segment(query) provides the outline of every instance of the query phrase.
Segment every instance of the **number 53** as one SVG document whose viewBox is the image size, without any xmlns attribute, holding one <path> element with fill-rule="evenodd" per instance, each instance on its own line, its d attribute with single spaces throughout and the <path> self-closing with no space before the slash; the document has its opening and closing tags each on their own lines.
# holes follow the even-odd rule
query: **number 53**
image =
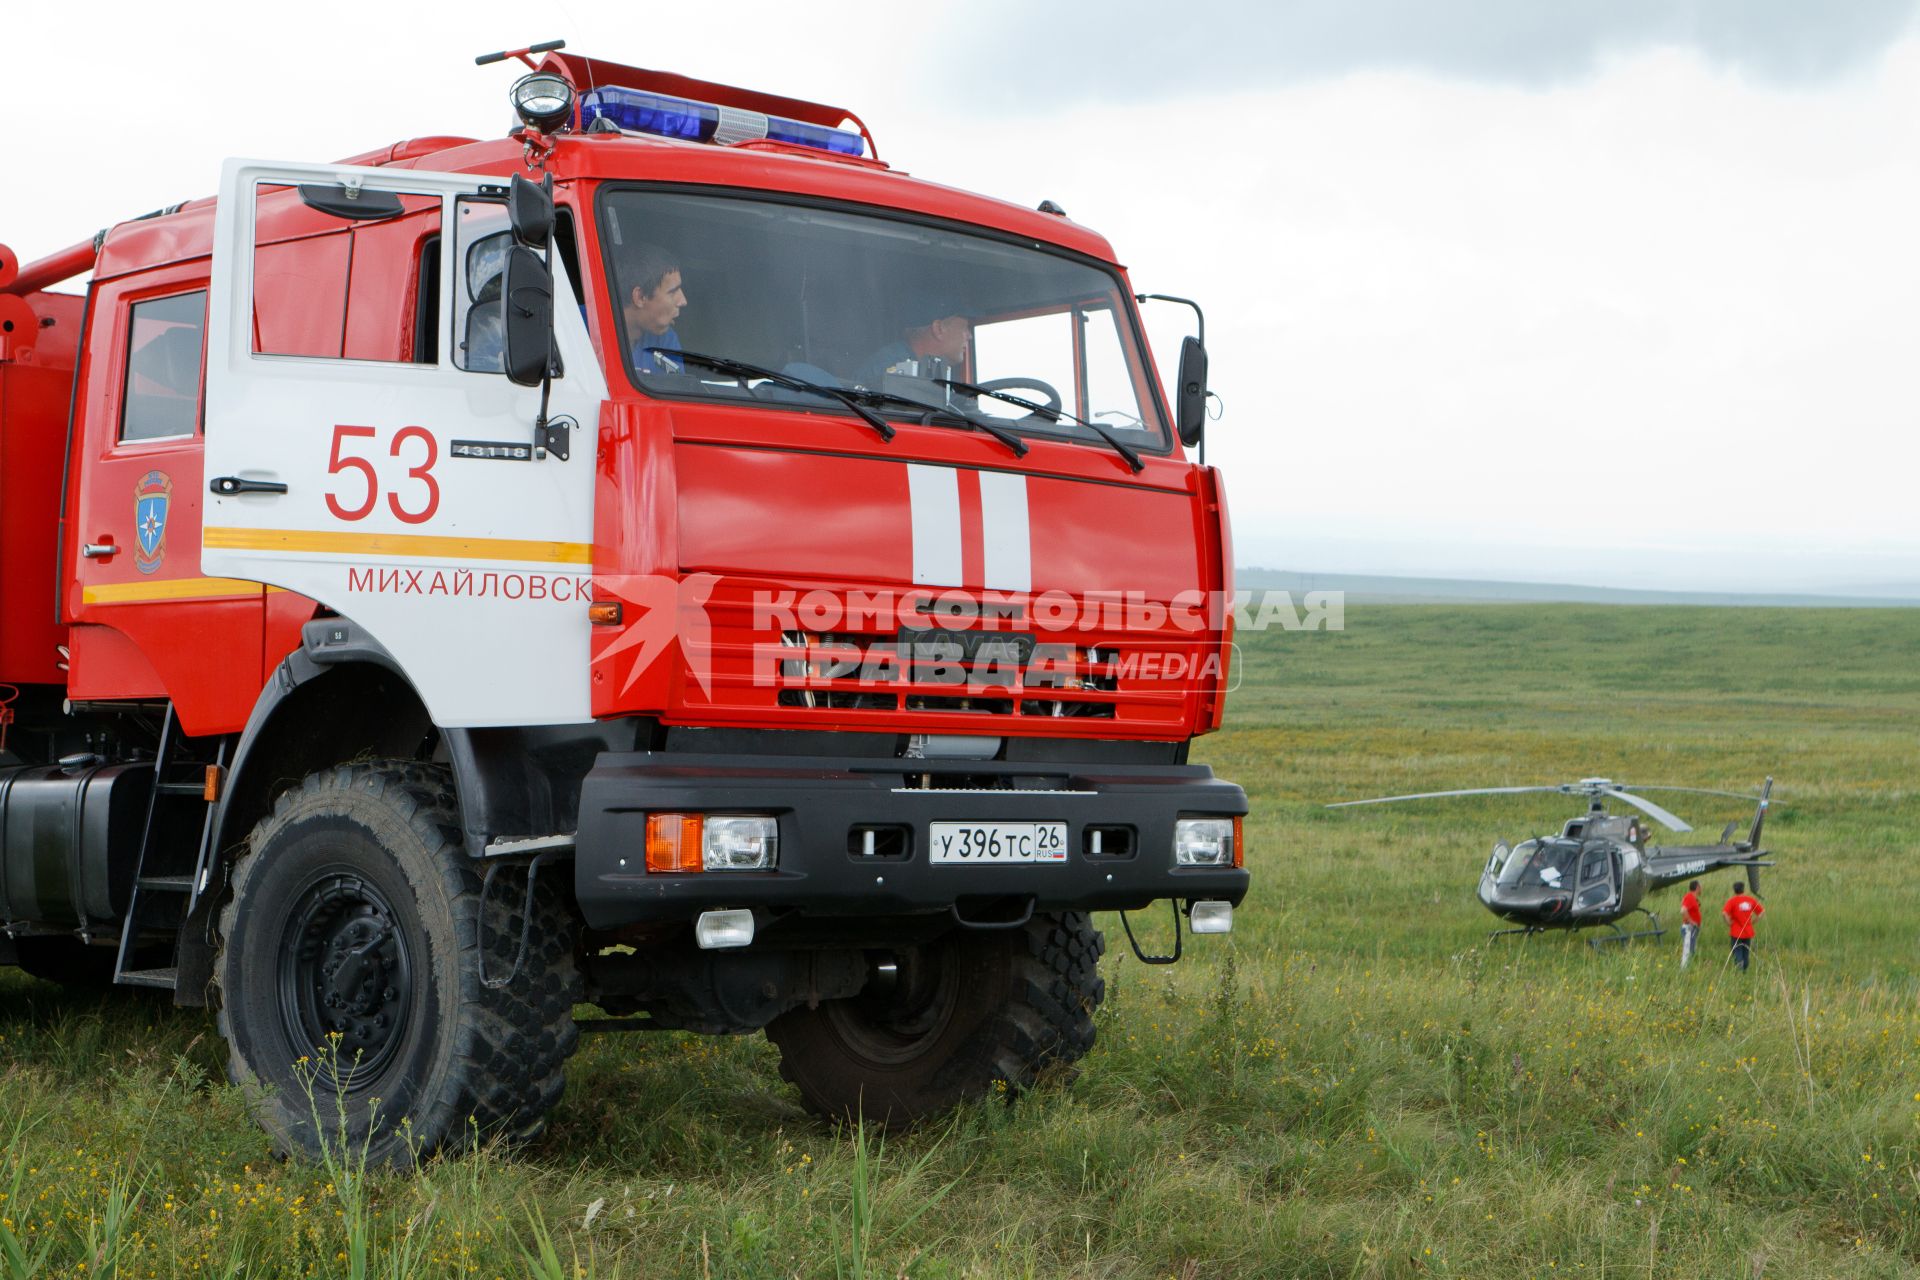
<svg viewBox="0 0 1920 1280">
<path fill-rule="evenodd" d="M 349 441 L 376 439 L 376 429 L 370 426 L 336 425 L 333 434 L 327 473 L 336 475 L 349 470 L 359 472 L 364 479 L 364 491 L 357 506 L 346 505 L 337 491 L 325 494 L 326 505 L 334 516 L 344 521 L 359 521 L 371 514 L 379 499 L 379 480 L 373 463 L 368 457 L 348 455 L 343 451 Z M 437 443 L 431 433 L 419 426 L 406 426 L 392 435 L 388 455 L 399 459 L 408 440 L 419 440 L 424 446 L 424 457 L 408 469 L 407 478 L 425 487 L 424 504 L 412 509 L 404 507 L 397 493 L 387 493 L 387 505 L 394 517 L 408 524 L 422 524 L 436 513 L 440 499 L 440 488 L 431 471 L 437 460 Z"/>
</svg>

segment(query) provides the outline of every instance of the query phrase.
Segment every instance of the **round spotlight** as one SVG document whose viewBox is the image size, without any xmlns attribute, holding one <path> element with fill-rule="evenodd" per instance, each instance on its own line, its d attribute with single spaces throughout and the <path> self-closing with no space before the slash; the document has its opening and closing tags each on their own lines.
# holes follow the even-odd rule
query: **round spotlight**
<svg viewBox="0 0 1920 1280">
<path fill-rule="evenodd" d="M 537 72 L 521 77 L 512 87 L 510 95 L 516 113 L 527 126 L 544 134 L 570 121 L 574 102 L 573 88 L 564 78 L 548 72 Z"/>
</svg>

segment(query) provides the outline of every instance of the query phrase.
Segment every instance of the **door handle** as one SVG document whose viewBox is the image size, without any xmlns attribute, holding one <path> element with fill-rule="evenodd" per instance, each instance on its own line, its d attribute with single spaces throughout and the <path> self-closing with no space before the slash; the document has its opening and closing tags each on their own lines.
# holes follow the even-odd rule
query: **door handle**
<svg viewBox="0 0 1920 1280">
<path fill-rule="evenodd" d="M 112 540 L 111 536 L 106 536 L 101 543 L 82 543 L 81 553 L 84 558 L 107 560 L 120 550 Z"/>
<path fill-rule="evenodd" d="M 246 493 L 258 493 L 281 494 L 288 492 L 288 485 L 280 482 L 254 480 L 231 476 L 223 476 L 212 479 L 209 486 L 211 492 L 220 496 L 228 496 Z"/>
</svg>

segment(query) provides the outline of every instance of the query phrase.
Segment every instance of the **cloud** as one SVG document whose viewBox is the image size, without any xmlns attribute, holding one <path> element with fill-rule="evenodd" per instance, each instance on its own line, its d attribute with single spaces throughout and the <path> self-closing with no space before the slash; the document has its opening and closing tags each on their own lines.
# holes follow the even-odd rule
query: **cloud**
<svg viewBox="0 0 1920 1280">
<path fill-rule="evenodd" d="M 1920 256 L 1906 249 L 1920 215 L 1920 161 L 1905 141 L 1920 113 L 1920 39 L 1905 38 L 1860 72 L 1815 92 L 1727 72 L 1697 51 L 1662 49 L 1608 59 L 1597 72 L 1541 91 L 1457 78 L 1382 73 L 1128 105 L 1091 103 L 951 127 L 949 115 L 886 128 L 905 165 L 927 179 L 983 188 L 1030 207 L 1045 195 L 1110 238 L 1138 289 L 1192 296 L 1206 305 L 1213 384 L 1226 402 L 1207 454 L 1226 474 L 1239 562 L 1321 569 L 1719 589 L 1865 593 L 1920 570 L 1920 529 L 1908 493 L 1920 468 L 1920 422 L 1908 369 L 1920 337 Z M 1164 374 L 1192 320 L 1181 307 L 1144 309 Z"/>
<path fill-rule="evenodd" d="M 968 11 L 964 26 L 938 45 L 937 64 L 957 88 L 985 90 L 980 99 L 1027 111 L 1049 102 L 1140 100 L 1199 92 L 1280 87 L 1372 70 L 1405 70 L 1534 89 L 1587 76 L 1609 59 L 1663 47 L 1685 48 L 1771 83 L 1796 85 L 1833 80 L 1870 61 L 1915 24 L 1917 0 L 1533 0 L 1200 0 L 1176 7 L 1152 0 L 1108 0 L 1096 18 L 1079 6 L 1035 6 L 1023 0 L 994 0 Z"/>
</svg>

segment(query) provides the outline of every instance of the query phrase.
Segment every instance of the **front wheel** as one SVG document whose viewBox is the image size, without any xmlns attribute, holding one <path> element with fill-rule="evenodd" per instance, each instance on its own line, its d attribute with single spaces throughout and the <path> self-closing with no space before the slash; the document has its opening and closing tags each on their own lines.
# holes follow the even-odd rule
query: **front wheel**
<svg viewBox="0 0 1920 1280">
<path fill-rule="evenodd" d="M 537 878 L 526 959 L 507 987 L 482 982 L 481 951 L 490 977 L 510 971 L 523 933 L 524 871 L 502 872 L 483 904 L 480 879 L 460 843 L 458 812 L 445 770 L 402 762 L 382 762 L 317 772 L 284 795 L 253 831 L 221 917 L 222 946 L 216 972 L 231 1077 L 245 1088 L 255 1116 L 282 1151 L 317 1155 L 336 1142 L 376 1163 L 406 1164 L 474 1136 L 530 1137 L 564 1089 L 563 1065 L 578 1041 L 571 1010 L 581 995 L 570 910 L 551 874 Z"/>
<path fill-rule="evenodd" d="M 781 1056 L 782 1074 L 798 1088 L 808 1107 L 831 1118 L 856 1119 L 890 1128 L 904 1127 L 1003 1085 L 1017 1090 L 1050 1066 L 1067 1066 L 1087 1054 L 1095 1040 L 1093 1014 L 1105 994 L 1097 966 L 1105 941 L 1083 912 L 1035 916 L 1022 928 L 990 931 L 956 930 L 931 943 L 891 955 L 862 995 L 791 1010 L 766 1027 Z"/>
</svg>

